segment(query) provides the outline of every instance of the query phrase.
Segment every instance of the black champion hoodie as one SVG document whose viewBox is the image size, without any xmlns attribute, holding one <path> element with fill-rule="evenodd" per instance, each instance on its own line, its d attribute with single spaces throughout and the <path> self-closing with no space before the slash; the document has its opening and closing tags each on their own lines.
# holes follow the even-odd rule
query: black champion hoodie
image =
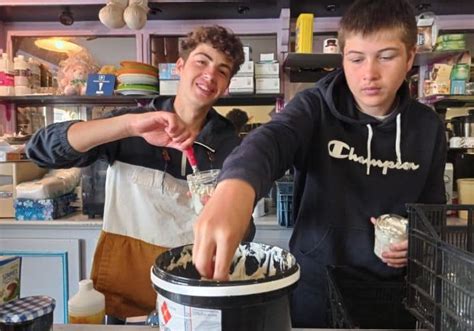
<svg viewBox="0 0 474 331">
<path fill-rule="evenodd" d="M 253 131 L 225 161 L 220 179 L 239 178 L 248 181 L 256 191 L 258 201 L 269 189 L 273 181 L 281 177 L 288 168 L 295 166 L 295 180 L 293 214 L 295 225 L 290 244 L 291 251 L 298 257 L 320 266 L 331 264 L 360 267 L 382 278 L 400 275 L 402 270 L 388 267 L 373 254 L 374 240 L 374 228 L 369 219 L 387 213 L 406 215 L 405 203 L 445 203 L 445 193 L 443 177 L 446 153 L 446 141 L 442 121 L 433 110 L 409 98 L 407 84 L 402 85 L 398 92 L 398 106 L 383 122 L 359 111 L 348 87 L 342 70 L 338 70 L 318 82 L 316 86 L 299 93 L 289 102 L 282 113 L 276 114 L 272 121 Z M 312 266 L 302 265 L 302 273 Z"/>
</svg>

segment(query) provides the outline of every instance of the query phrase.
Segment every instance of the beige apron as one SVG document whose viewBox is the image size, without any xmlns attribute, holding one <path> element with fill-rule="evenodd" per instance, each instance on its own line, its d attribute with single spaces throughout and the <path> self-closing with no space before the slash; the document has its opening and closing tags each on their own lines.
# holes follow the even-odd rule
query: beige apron
<svg viewBox="0 0 474 331">
<path fill-rule="evenodd" d="M 167 248 L 193 243 L 192 225 L 196 217 L 192 208 L 192 200 L 187 196 L 188 188 L 185 180 L 177 179 L 160 171 L 116 161 L 107 171 L 103 230 L 96 249 L 92 271 L 92 277 L 96 288 L 106 296 L 106 314 L 121 318 L 147 314 L 155 308 L 156 296 L 150 281 L 149 271 L 156 257 Z"/>
</svg>

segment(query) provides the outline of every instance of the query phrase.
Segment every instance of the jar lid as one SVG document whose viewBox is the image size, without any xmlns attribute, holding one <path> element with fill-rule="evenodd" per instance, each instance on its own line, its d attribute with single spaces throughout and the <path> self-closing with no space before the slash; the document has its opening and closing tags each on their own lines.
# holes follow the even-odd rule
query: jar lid
<svg viewBox="0 0 474 331">
<path fill-rule="evenodd" d="M 30 321 L 47 314 L 53 311 L 55 306 L 55 299 L 47 296 L 31 296 L 29 297 L 21 298 L 7 303 L 0 306 L 0 323 L 7 324 L 19 324 Z"/>
</svg>

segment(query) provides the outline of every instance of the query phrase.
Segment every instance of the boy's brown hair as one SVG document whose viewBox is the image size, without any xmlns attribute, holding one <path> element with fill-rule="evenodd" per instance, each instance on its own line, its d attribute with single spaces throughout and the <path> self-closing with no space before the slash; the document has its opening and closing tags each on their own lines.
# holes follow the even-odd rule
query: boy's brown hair
<svg viewBox="0 0 474 331">
<path fill-rule="evenodd" d="M 417 28 L 415 14 L 412 5 L 406 0 L 358 0 L 352 4 L 342 17 L 338 34 L 340 49 L 344 51 L 345 41 L 348 35 L 361 33 L 363 37 L 381 31 L 392 30 L 398 30 L 402 41 L 406 45 L 407 52 L 415 47 L 417 40 Z"/>
<path fill-rule="evenodd" d="M 228 30 L 220 26 L 215 25 L 213 26 L 197 28 L 188 34 L 180 43 L 180 57 L 186 60 L 191 52 L 201 43 L 205 43 L 210 45 L 214 48 L 221 52 L 233 63 L 232 76 L 239 70 L 240 66 L 244 61 L 244 57 L 243 46 L 239 38 L 234 34 Z"/>
</svg>

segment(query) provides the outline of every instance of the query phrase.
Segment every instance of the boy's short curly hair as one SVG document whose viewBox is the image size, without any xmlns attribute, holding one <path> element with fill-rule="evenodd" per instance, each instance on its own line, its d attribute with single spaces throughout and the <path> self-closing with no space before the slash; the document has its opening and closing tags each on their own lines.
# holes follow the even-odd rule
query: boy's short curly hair
<svg viewBox="0 0 474 331">
<path fill-rule="evenodd" d="M 243 46 L 238 36 L 221 26 L 214 25 L 206 27 L 202 26 L 195 29 L 186 36 L 180 43 L 180 57 L 186 60 L 191 52 L 201 43 L 205 43 L 210 45 L 221 52 L 233 63 L 232 74 L 233 76 L 239 70 L 240 66 L 244 61 L 244 57 Z"/>
</svg>

